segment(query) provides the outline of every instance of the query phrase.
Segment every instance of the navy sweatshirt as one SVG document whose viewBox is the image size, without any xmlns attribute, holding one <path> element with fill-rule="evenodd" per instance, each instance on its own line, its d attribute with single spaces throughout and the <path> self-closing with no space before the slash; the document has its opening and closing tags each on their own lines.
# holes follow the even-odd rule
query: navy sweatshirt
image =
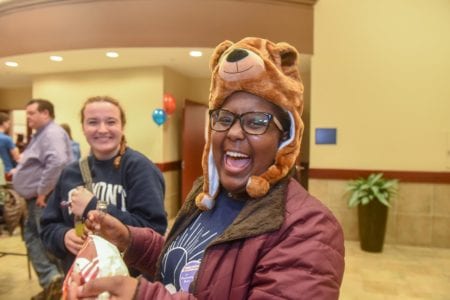
<svg viewBox="0 0 450 300">
<path fill-rule="evenodd" d="M 97 198 L 108 202 L 107 211 L 125 224 L 140 227 L 149 227 L 163 235 L 167 227 L 167 221 L 164 209 L 164 194 L 165 186 L 163 176 L 157 167 L 148 159 L 137 151 L 128 148 L 122 158 L 119 170 L 113 166 L 113 159 L 104 161 L 98 160 L 93 156 L 89 156 L 89 164 L 93 181 L 94 196 L 84 211 L 84 218 L 88 212 L 96 208 Z M 64 169 L 55 188 L 48 201 L 41 220 L 41 237 L 44 244 L 49 251 L 62 260 L 63 269 L 66 274 L 76 257 L 66 249 L 64 243 L 64 236 L 68 230 L 74 227 L 74 217 L 68 207 L 61 207 L 61 202 L 69 200 L 68 196 L 71 190 L 84 185 L 78 162 L 74 162 Z"/>
</svg>

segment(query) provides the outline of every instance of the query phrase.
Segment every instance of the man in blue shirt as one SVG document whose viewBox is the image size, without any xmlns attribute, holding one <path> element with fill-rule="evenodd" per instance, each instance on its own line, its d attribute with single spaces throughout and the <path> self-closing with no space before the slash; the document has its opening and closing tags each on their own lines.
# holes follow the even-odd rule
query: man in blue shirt
<svg viewBox="0 0 450 300">
<path fill-rule="evenodd" d="M 63 129 L 53 121 L 54 117 L 54 108 L 51 102 L 41 99 L 33 99 L 26 105 L 27 124 L 36 131 L 24 152 L 17 167 L 13 172 L 13 186 L 18 193 L 27 200 L 28 217 L 25 224 L 24 236 L 27 249 L 34 268 L 39 278 L 39 283 L 45 289 L 33 298 L 38 299 L 54 299 L 51 295 L 60 291 L 63 278 L 57 265 L 52 262 L 48 256 L 45 248 L 40 239 L 40 221 L 47 198 L 54 188 L 63 168 L 72 161 L 72 155 L 69 137 Z"/>
<path fill-rule="evenodd" d="M 4 174 L 7 175 L 14 168 L 15 164 L 19 159 L 20 155 L 18 149 L 15 145 L 11 137 L 6 134 L 10 127 L 10 119 L 7 113 L 0 112 L 0 157 L 3 162 L 4 168 Z"/>
</svg>

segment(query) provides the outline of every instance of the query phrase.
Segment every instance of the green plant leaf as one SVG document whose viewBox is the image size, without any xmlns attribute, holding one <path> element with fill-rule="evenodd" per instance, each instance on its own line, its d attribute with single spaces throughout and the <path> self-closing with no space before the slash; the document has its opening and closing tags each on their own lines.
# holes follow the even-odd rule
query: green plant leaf
<svg viewBox="0 0 450 300">
<path fill-rule="evenodd" d="M 370 199 L 366 196 L 367 197 L 363 197 L 361 200 L 361 204 L 364 205 L 368 204 L 370 201 Z"/>
<path fill-rule="evenodd" d="M 388 200 L 388 198 L 382 197 L 378 198 L 377 196 L 377 199 L 383 204 L 389 207 L 391 206 Z"/>
<path fill-rule="evenodd" d="M 347 185 L 347 191 L 351 191 L 351 194 L 349 198 L 348 203 L 349 207 L 353 207 L 359 205 L 366 205 L 371 201 L 376 199 L 386 206 L 390 206 L 392 196 L 396 194 L 398 187 L 398 180 L 394 179 L 387 179 L 383 178 L 383 173 L 372 173 L 366 178 L 358 178 L 358 179 L 349 181 Z"/>
<path fill-rule="evenodd" d="M 370 188 L 373 193 L 374 195 L 375 193 L 375 195 L 379 193 L 380 188 L 378 186 L 374 185 L 370 187 Z"/>
<path fill-rule="evenodd" d="M 380 193 L 379 190 L 375 189 L 374 189 L 372 190 L 374 195 L 378 200 L 383 201 L 380 199 L 387 200 L 385 199 L 389 196 L 384 193 Z"/>
<path fill-rule="evenodd" d="M 358 205 L 359 203 L 359 194 L 358 192 L 354 192 L 351 196 L 348 202 L 348 206 L 350 207 L 354 207 Z"/>
<path fill-rule="evenodd" d="M 364 189 L 362 190 L 370 188 L 370 184 L 366 183 L 362 184 L 360 187 L 360 189 Z"/>
<path fill-rule="evenodd" d="M 368 180 L 369 184 L 372 185 L 380 180 L 380 178 L 384 175 L 381 173 L 377 173 L 379 174 L 373 174 L 369 175 Z"/>
</svg>

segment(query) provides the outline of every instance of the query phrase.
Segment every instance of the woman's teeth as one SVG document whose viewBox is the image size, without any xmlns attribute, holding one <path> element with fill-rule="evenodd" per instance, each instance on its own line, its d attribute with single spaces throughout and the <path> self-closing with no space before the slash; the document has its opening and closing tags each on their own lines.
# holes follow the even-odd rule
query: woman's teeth
<svg viewBox="0 0 450 300">
<path fill-rule="evenodd" d="M 242 153 L 232 151 L 228 151 L 227 150 L 226 155 L 233 158 L 248 158 L 249 156 Z"/>
</svg>

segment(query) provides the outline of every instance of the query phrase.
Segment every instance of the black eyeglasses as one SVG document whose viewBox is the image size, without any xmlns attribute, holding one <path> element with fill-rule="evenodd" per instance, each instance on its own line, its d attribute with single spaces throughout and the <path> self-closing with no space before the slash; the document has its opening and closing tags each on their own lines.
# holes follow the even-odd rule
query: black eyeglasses
<svg viewBox="0 0 450 300">
<path fill-rule="evenodd" d="M 267 130 L 271 121 L 273 121 L 277 128 L 281 131 L 283 131 L 281 124 L 277 118 L 270 113 L 262 112 L 249 112 L 241 114 L 236 114 L 226 110 L 222 109 L 215 109 L 209 111 L 210 117 L 210 128 L 215 131 L 221 132 L 229 130 L 238 118 L 239 119 L 241 127 L 244 132 L 248 134 L 255 135 L 259 135 L 264 134 Z"/>
</svg>

